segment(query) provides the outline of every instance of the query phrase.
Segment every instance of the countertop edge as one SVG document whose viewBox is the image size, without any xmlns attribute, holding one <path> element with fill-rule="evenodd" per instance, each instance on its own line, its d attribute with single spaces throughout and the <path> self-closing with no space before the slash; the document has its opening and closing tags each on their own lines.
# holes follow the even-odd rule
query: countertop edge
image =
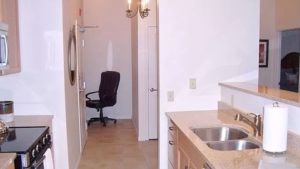
<svg viewBox="0 0 300 169">
<path fill-rule="evenodd" d="M 248 83 L 244 83 L 240 82 L 241 83 L 231 82 L 220 82 L 219 84 L 220 86 L 229 88 L 243 92 L 254 95 L 269 99 L 270 99 L 284 103 L 299 107 L 300 107 L 300 103 L 293 100 L 291 100 L 284 98 L 280 98 L 276 96 L 271 95 L 263 93 L 260 93 L 256 91 L 254 91 L 250 89 L 246 89 L 245 87 L 237 86 L 239 84 L 245 84 L 252 85 L 252 87 L 255 87 L 255 84 Z M 280 89 L 272 88 L 266 86 L 256 85 L 257 88 L 261 87 L 262 88 L 266 88 L 280 92 L 289 93 L 292 95 L 299 95 L 295 93 L 294 92 L 286 91 Z"/>
<path fill-rule="evenodd" d="M 218 124 L 219 125 L 240 125 L 236 123 L 231 123 L 232 118 L 230 117 L 228 122 L 227 112 L 220 110 L 210 110 L 206 111 L 204 110 L 202 111 L 198 111 L 176 112 L 166 112 L 166 116 L 173 121 L 178 128 L 191 142 L 201 153 L 205 159 L 213 168 L 232 169 L 237 169 L 242 166 L 248 169 L 257 169 L 260 164 L 262 159 L 268 157 L 269 155 L 263 152 L 262 148 L 258 149 L 247 150 L 239 151 L 218 151 L 210 149 L 206 146 L 204 142 L 189 130 L 193 126 L 194 126 L 196 121 L 200 119 L 203 120 L 203 117 L 208 118 L 203 121 L 198 121 L 197 125 L 201 126 L 205 126 L 211 123 L 211 126 Z M 300 168 L 300 161 L 299 150 L 298 148 L 296 154 L 290 151 L 286 155 L 286 159 L 290 159 L 284 164 L 291 164 L 297 166 L 297 168 Z M 226 117 L 226 121 L 211 121 L 212 119 L 217 117 L 218 119 L 219 117 L 223 118 Z M 292 140 L 293 144 L 298 144 L 299 139 L 294 139 L 296 140 Z M 247 159 L 251 157 L 251 160 L 240 159 L 243 157 Z M 245 129 L 250 128 L 243 126 L 239 126 Z M 254 139 L 262 143 L 260 139 Z M 188 121 L 185 119 L 189 119 Z M 203 122 L 204 124 L 200 124 Z"/>
</svg>

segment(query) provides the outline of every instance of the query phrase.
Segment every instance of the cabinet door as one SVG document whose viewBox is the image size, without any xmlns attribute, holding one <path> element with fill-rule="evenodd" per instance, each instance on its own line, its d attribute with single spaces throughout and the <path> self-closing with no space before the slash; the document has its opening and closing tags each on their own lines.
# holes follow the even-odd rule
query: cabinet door
<svg viewBox="0 0 300 169">
<path fill-rule="evenodd" d="M 178 153 L 176 153 L 177 149 L 177 145 L 176 140 L 172 134 L 170 132 L 169 135 L 168 150 L 168 158 L 170 163 L 172 164 L 173 168 L 177 168 L 176 162 L 177 162 L 176 154 Z"/>
<path fill-rule="evenodd" d="M 168 165 L 168 169 L 175 169 L 169 160 Z"/>
<path fill-rule="evenodd" d="M 15 169 L 14 164 L 15 163 L 13 163 L 9 165 L 7 169 Z"/>
<path fill-rule="evenodd" d="M 202 165 L 200 168 L 198 167 L 196 167 L 196 166 L 191 160 L 189 164 L 189 169 L 202 169 L 203 169 Z"/>
<path fill-rule="evenodd" d="M 8 24 L 8 37 L 7 35 L 8 43 L 8 66 L 5 67 L 0 70 L 0 75 L 10 74 L 13 73 L 20 72 L 21 68 L 20 65 L 19 34 L 19 30 L 18 9 L 18 0 L 0 0 L 0 21 L 5 23 Z"/>
<path fill-rule="evenodd" d="M 182 151 L 179 152 L 184 152 L 189 160 L 188 167 L 194 169 L 202 169 L 205 162 L 203 159 L 202 155 L 187 137 L 179 130 L 178 131 L 178 149 Z"/>
<path fill-rule="evenodd" d="M 179 169 L 189 169 L 189 159 L 185 152 L 179 148 L 178 150 L 179 164 Z"/>
</svg>

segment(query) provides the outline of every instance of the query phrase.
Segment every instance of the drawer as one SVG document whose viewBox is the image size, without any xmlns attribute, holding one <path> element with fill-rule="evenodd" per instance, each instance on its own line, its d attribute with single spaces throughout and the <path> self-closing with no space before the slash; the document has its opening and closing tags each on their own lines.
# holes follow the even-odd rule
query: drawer
<svg viewBox="0 0 300 169">
<path fill-rule="evenodd" d="M 169 163 L 171 163 L 173 167 L 174 168 L 176 169 L 177 167 L 176 168 L 177 164 L 177 142 L 175 138 L 174 138 L 170 132 L 169 133 L 168 148 L 168 155 Z"/>
</svg>

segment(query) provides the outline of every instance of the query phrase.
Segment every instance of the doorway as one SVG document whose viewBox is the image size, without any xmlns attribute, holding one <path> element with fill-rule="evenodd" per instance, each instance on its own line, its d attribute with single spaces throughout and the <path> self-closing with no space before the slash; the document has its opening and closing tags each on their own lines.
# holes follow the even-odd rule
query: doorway
<svg viewBox="0 0 300 169">
<path fill-rule="evenodd" d="M 151 139 L 157 139 L 158 137 L 158 65 L 158 61 L 157 52 L 158 54 L 157 47 L 157 27 L 155 26 L 150 26 L 152 27 L 148 27 L 148 89 L 149 87 L 148 94 L 148 138 Z"/>
<path fill-rule="evenodd" d="M 87 138 L 87 125 L 86 121 L 85 102 L 85 82 L 84 78 L 83 61 L 83 49 L 84 45 L 82 35 L 78 21 L 76 21 L 75 25 L 75 29 L 77 44 L 76 42 L 77 48 L 76 46 L 77 52 L 77 61 L 76 59 L 77 69 L 76 78 L 78 98 L 77 97 L 78 104 L 79 120 L 80 132 L 79 130 L 80 140 L 80 152 L 84 152 L 83 151 Z"/>
</svg>

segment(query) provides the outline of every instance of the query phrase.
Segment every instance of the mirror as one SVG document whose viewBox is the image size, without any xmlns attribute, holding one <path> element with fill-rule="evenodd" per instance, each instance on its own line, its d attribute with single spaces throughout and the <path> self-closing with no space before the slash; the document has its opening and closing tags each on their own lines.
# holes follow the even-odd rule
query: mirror
<svg viewBox="0 0 300 169">
<path fill-rule="evenodd" d="M 75 83 L 77 67 L 77 61 L 76 63 L 77 57 L 76 41 L 76 37 L 75 26 L 73 26 L 70 31 L 69 33 L 68 48 L 68 68 L 69 78 L 71 85 L 74 85 Z"/>
<path fill-rule="evenodd" d="M 299 81 L 299 74 L 295 68 L 290 69 L 282 71 L 281 65 L 284 58 L 289 54 L 295 52 L 300 52 L 300 1 L 273 0 L 264 0 L 260 2 L 260 39 L 268 40 L 269 44 L 268 53 L 268 62 L 265 67 L 259 67 L 259 84 L 275 88 L 292 91 L 299 91 L 294 88 L 300 84 L 300 83 L 294 83 L 293 89 L 290 87 L 286 88 L 281 84 L 285 83 L 286 84 L 292 82 Z M 284 79 L 293 79 L 289 81 Z M 298 75 L 296 79 L 294 75 Z"/>
</svg>

